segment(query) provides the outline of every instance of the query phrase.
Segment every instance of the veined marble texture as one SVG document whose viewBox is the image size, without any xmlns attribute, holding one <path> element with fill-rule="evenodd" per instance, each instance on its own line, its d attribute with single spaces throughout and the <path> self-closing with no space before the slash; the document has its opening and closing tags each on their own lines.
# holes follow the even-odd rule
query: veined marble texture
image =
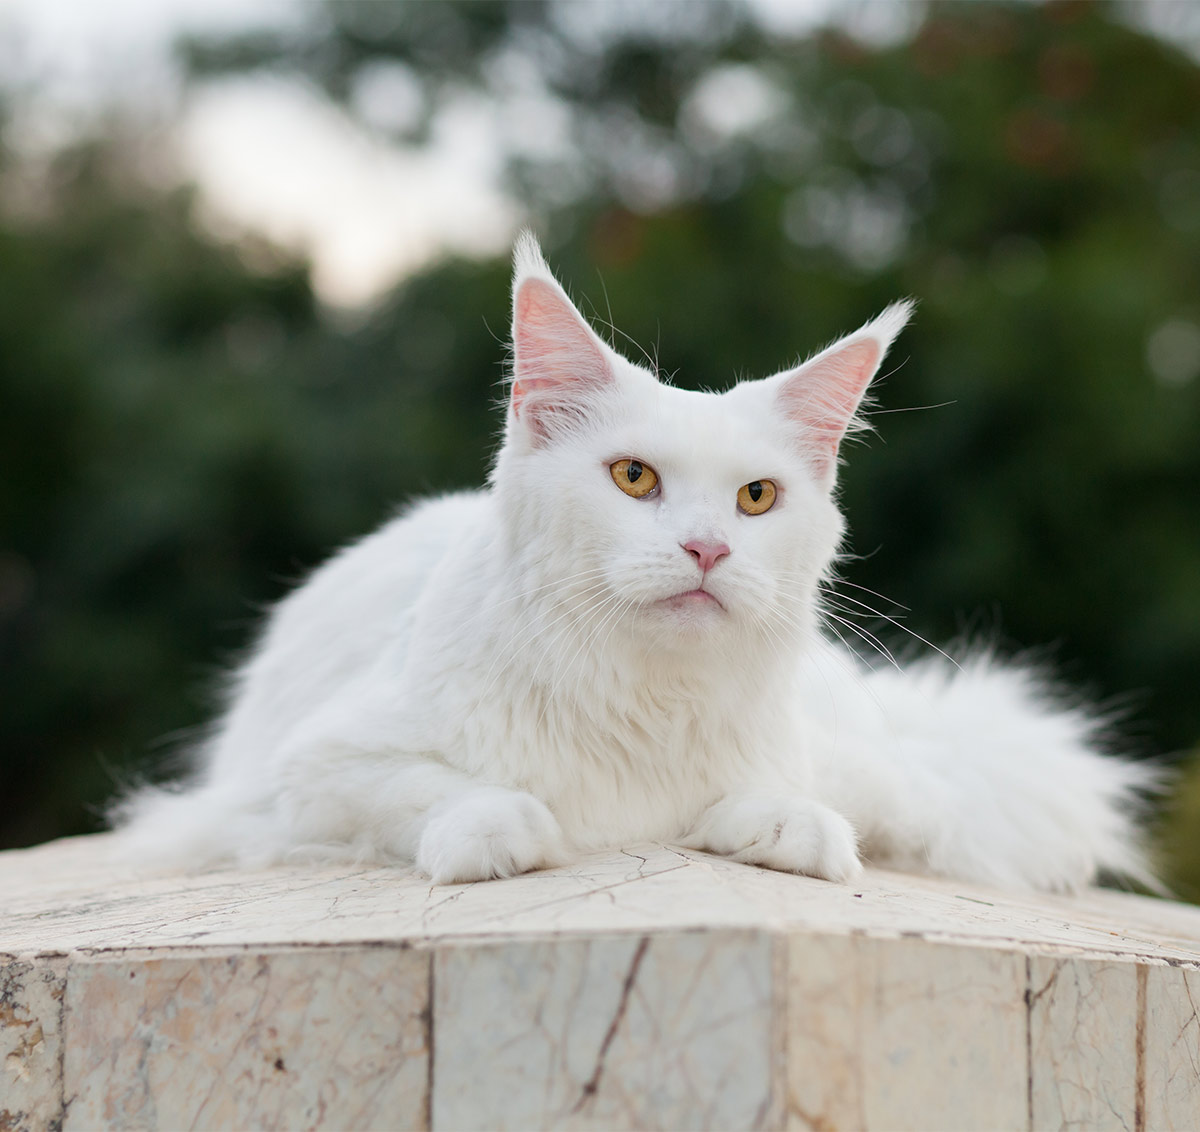
<svg viewBox="0 0 1200 1132">
<path fill-rule="evenodd" d="M 428 1031 L 428 957 L 403 948 L 342 949 L 172 958 L 129 956 L 77 965 L 68 983 L 66 1004 L 70 1027 L 63 1069 L 67 1129 L 416 1128 L 427 1127 Z"/>
<path fill-rule="evenodd" d="M 1139 967 L 1145 974 L 1140 1012 L 1143 1024 L 1135 1051 L 1143 1069 L 1145 1127 L 1149 1129 L 1189 1132 L 1200 1125 L 1200 970 L 1193 968 Z"/>
<path fill-rule="evenodd" d="M 50 1128 L 62 1118 L 61 1060 L 63 1055 L 62 1024 L 65 990 L 65 963 L 50 961 L 8 959 L 0 955 L 0 1130 Z"/>
<path fill-rule="evenodd" d="M 787 998 L 788 1113 L 793 1127 L 807 1129 L 903 1128 L 958 1131 L 1027 1128 L 1027 1028 L 1025 959 L 1019 952 L 928 943 L 910 939 L 795 937 L 790 941 Z"/>
<path fill-rule="evenodd" d="M 446 948 L 436 958 L 433 1127 L 514 1129 L 553 1128 L 756 1129 L 779 1126 L 779 1099 L 776 1095 L 772 939 L 758 933 L 696 932 L 576 941 L 534 941 Z"/>
<path fill-rule="evenodd" d="M 1145 1123 L 1144 1057 L 1139 1060 L 1139 1031 L 1144 1024 L 1139 1014 L 1139 985 L 1147 978 L 1145 967 L 1128 963 L 1082 962 L 1076 959 L 1035 956 L 1029 960 L 1031 1076 L 1029 1086 L 1031 1121 L 1034 1128 L 1121 1129 Z"/>
<path fill-rule="evenodd" d="M 1114 892 L 1031 898 L 873 870 L 854 888 L 770 872 L 690 851 L 645 845 L 506 881 L 435 888 L 404 869 L 300 867 L 182 877 L 120 871 L 107 856 L 112 839 L 96 836 L 0 855 L 0 1131 L 56 1129 L 527 1129 L 1126 1129 L 1130 1132 L 1200 1129 L 1200 909 Z"/>
</svg>

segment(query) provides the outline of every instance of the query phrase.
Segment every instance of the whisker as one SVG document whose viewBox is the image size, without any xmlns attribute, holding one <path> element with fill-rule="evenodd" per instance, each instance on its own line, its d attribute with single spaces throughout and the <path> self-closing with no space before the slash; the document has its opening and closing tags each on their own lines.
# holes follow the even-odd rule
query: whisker
<svg viewBox="0 0 1200 1132">
<path fill-rule="evenodd" d="M 913 637 L 941 656 L 956 668 L 961 670 L 961 667 L 957 661 L 942 649 L 903 624 L 897 619 L 881 613 L 863 602 L 845 595 L 837 595 L 843 599 L 861 607 L 872 615 L 885 621 Z M 849 613 L 854 612 L 849 610 L 843 610 Z"/>
<path fill-rule="evenodd" d="M 874 635 L 842 617 L 828 611 L 823 611 L 824 616 L 836 621 L 868 643 L 890 662 L 900 672 L 901 667 L 892 654 Z"/>
<path fill-rule="evenodd" d="M 609 628 L 604 638 L 596 647 L 597 652 L 603 653 L 607 646 L 610 639 L 624 616 L 633 605 L 636 599 L 630 597 L 625 599 L 623 603 L 609 620 Z M 580 693 L 584 673 L 581 671 L 576 680 L 576 694 Z M 603 626 L 601 626 L 592 637 L 592 643 L 598 636 Z"/>
<path fill-rule="evenodd" d="M 884 711 L 883 705 L 878 696 L 868 683 L 861 670 L 851 663 L 851 659 L 856 663 L 867 667 L 868 671 L 874 671 L 869 661 L 848 645 L 845 639 L 833 624 L 823 626 L 830 630 L 840 643 L 846 655 L 841 655 L 835 650 L 830 650 L 829 655 L 846 673 L 858 687 L 875 705 L 880 711 Z M 805 628 L 792 612 L 775 602 L 773 610 L 781 620 L 798 629 Z M 832 704 L 836 705 L 837 699 L 820 665 L 813 665 L 825 685 Z"/>
<path fill-rule="evenodd" d="M 494 611 L 553 589 L 567 589 L 571 584 L 608 574 L 606 567 L 596 567 L 531 587 L 495 601 L 490 601 L 476 596 L 468 601 L 463 601 L 452 607 L 444 607 L 447 612 L 462 613 L 473 607 L 477 607 L 472 616 L 466 623 L 472 624 L 481 620 Z"/>
<path fill-rule="evenodd" d="M 832 584 L 839 586 L 848 586 L 871 595 L 891 604 L 904 611 L 911 612 L 911 608 L 901 603 L 865 586 L 840 578 L 836 578 Z M 822 583 L 823 587 L 830 583 Z"/>
<path fill-rule="evenodd" d="M 645 348 L 632 337 L 614 324 L 606 286 L 601 276 L 600 280 L 608 312 L 608 318 L 604 318 L 596 309 L 595 304 L 590 304 L 593 312 L 592 318 L 594 322 L 598 322 L 610 332 L 610 346 L 617 350 L 616 341 L 611 335 L 618 335 L 630 344 L 646 359 L 653 373 L 658 374 L 658 367 L 657 358 L 652 356 Z"/>
<path fill-rule="evenodd" d="M 915 411 L 922 411 L 947 407 L 957 404 L 956 400 L 934 404 L 903 407 L 888 409 L 872 409 L 868 415 L 873 416 Z"/>
<path fill-rule="evenodd" d="M 561 667 L 547 696 L 541 712 L 535 725 L 535 730 L 539 728 L 552 702 L 556 699 L 562 682 L 572 672 L 575 662 L 584 650 L 588 647 L 611 618 L 619 614 L 621 606 L 630 599 L 618 594 L 611 594 L 590 612 L 594 615 L 603 609 L 604 615 L 597 621 L 593 616 L 585 635 L 567 663 Z"/>
<path fill-rule="evenodd" d="M 822 591 L 821 596 L 822 604 L 832 605 L 857 616 L 863 616 L 868 615 L 879 618 L 887 616 L 868 604 L 851 596 L 833 591 Z M 898 610 L 893 616 L 899 620 L 903 620 L 907 615 L 906 611 Z"/>
<path fill-rule="evenodd" d="M 506 666 L 537 638 L 548 632 L 565 619 L 578 612 L 581 607 L 607 587 L 607 580 L 593 582 L 581 592 L 573 595 L 565 608 L 549 624 L 543 624 L 536 618 L 520 627 L 516 636 L 503 642 L 485 677 L 484 689 L 479 698 L 483 703 L 503 669 L 497 670 L 497 666 L 502 664 Z M 546 655 L 544 651 L 537 659 L 536 671 Z"/>
</svg>

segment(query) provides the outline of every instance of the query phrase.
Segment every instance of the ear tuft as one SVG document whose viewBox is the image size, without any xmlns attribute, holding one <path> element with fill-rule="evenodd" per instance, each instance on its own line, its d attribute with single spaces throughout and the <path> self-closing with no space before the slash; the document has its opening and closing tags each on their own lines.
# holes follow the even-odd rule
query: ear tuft
<svg viewBox="0 0 1200 1132">
<path fill-rule="evenodd" d="M 529 228 L 523 228 L 517 236 L 513 248 L 513 287 L 514 293 L 524 278 L 532 276 L 538 276 L 553 280 L 553 275 L 546 261 L 534 232 Z"/>
<path fill-rule="evenodd" d="M 838 448 L 846 432 L 858 423 L 856 415 L 868 386 L 892 343 L 911 317 L 916 303 L 906 299 L 892 304 L 873 320 L 826 348 L 797 368 L 777 376 L 779 406 L 787 418 L 799 428 L 799 441 L 819 481 L 831 486 L 836 468 Z"/>
<path fill-rule="evenodd" d="M 916 307 L 916 301 L 910 297 L 892 303 L 874 319 L 865 325 L 855 336 L 868 335 L 880 344 L 881 349 L 880 360 L 885 356 L 895 339 L 911 319 Z"/>
</svg>

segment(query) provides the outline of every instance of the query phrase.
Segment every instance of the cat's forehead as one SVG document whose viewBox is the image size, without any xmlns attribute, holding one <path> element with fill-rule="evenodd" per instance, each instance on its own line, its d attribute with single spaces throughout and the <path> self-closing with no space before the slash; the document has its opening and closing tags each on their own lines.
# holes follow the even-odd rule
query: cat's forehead
<svg viewBox="0 0 1200 1132">
<path fill-rule="evenodd" d="M 745 385 L 721 394 L 688 390 L 655 382 L 639 382 L 630 391 L 611 439 L 632 452 L 687 468 L 742 471 L 751 476 L 768 474 L 767 467 L 780 471 L 799 463 L 798 454 L 786 438 L 766 390 Z"/>
</svg>

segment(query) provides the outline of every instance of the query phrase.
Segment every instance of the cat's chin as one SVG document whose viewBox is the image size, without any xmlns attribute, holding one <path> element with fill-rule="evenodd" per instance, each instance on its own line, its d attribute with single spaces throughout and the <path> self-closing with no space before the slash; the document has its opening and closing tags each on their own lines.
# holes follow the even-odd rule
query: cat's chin
<svg viewBox="0 0 1200 1132">
<path fill-rule="evenodd" d="M 677 624 L 701 626 L 710 624 L 726 615 L 727 611 L 723 603 L 711 592 L 701 589 L 694 589 L 666 597 L 653 602 L 647 609 L 660 616 L 668 618 Z"/>
<path fill-rule="evenodd" d="M 660 600 L 656 605 L 673 610 L 690 610 L 710 608 L 724 610 L 724 606 L 716 596 L 704 589 L 694 589 Z"/>
</svg>

